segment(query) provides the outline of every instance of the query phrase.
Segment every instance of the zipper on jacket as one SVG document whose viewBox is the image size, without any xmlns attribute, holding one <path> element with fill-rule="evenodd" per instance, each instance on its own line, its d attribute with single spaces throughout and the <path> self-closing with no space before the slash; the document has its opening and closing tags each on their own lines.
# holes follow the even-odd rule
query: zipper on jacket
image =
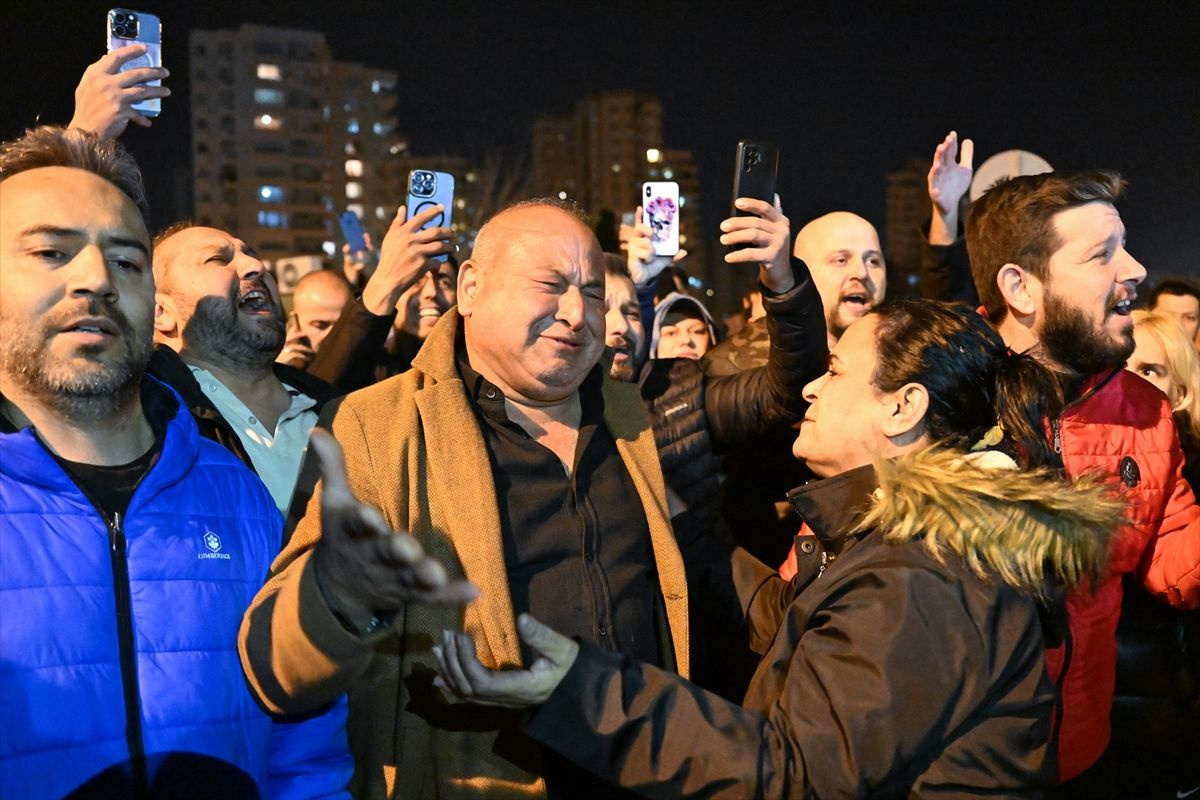
<svg viewBox="0 0 1200 800">
<path fill-rule="evenodd" d="M 140 699 L 130 586 L 125 538 L 120 513 L 115 513 L 107 523 L 116 610 L 121 677 L 126 719 L 126 739 L 129 752 L 132 784 L 132 798 L 149 798 L 149 784 L 142 729 Z"/>
<path fill-rule="evenodd" d="M 1067 403 L 1058 417 L 1050 421 L 1053 435 L 1053 446 L 1055 454 L 1062 455 L 1061 428 L 1061 421 L 1068 411 L 1073 407 L 1081 404 L 1097 393 L 1116 377 L 1124 369 L 1121 367 L 1111 372 L 1083 395 Z"/>
</svg>

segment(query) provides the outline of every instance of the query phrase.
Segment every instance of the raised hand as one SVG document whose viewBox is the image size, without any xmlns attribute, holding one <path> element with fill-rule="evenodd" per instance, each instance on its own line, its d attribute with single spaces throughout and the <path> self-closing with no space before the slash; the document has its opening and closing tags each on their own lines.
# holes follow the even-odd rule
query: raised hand
<svg viewBox="0 0 1200 800">
<path fill-rule="evenodd" d="M 332 435 L 317 427 L 310 436 L 310 447 L 318 456 L 321 475 L 321 537 L 314 550 L 313 559 L 319 585 L 332 610 L 344 619 L 365 628 L 372 619 L 392 614 L 407 603 L 443 605 L 465 605 L 478 595 L 477 587 L 467 581 L 450 581 L 443 566 L 425 552 L 418 541 L 408 533 L 391 531 L 378 509 L 359 502 L 349 487 L 342 449 Z"/>
<path fill-rule="evenodd" d="M 343 256 L 343 274 L 353 287 L 358 287 L 362 285 L 361 281 L 369 279 L 373 274 L 378 262 L 379 257 L 369 233 L 364 232 L 363 236 L 366 249 L 358 251 L 353 251 L 348 244 L 343 244 L 341 249 Z"/>
<path fill-rule="evenodd" d="M 440 266 L 433 256 L 452 253 L 453 249 L 451 228 L 436 227 L 420 230 L 423 225 L 435 219 L 444 212 L 444 206 L 436 205 L 408 219 L 406 207 L 401 205 L 383 240 L 379 256 L 379 263 L 363 291 L 362 300 L 365 307 L 374 314 L 383 315 L 393 312 L 401 295 L 427 272 L 435 270 Z"/>
<path fill-rule="evenodd" d="M 477 658 L 473 641 L 466 633 L 443 631 L 441 647 L 434 646 L 433 651 L 438 663 L 439 676 L 434 684 L 446 689 L 460 699 L 468 702 L 513 708 L 524 708 L 544 703 L 565 677 L 578 655 L 579 645 L 571 639 L 544 625 L 528 614 L 521 614 L 517 625 L 520 638 L 533 649 L 537 657 L 528 669 L 496 671 L 486 669 Z"/>
<path fill-rule="evenodd" d="M 960 200 L 970 187 L 973 175 L 974 142 L 970 139 L 961 140 L 961 153 L 957 132 L 951 131 L 936 148 L 927 178 L 929 196 L 933 207 L 933 217 L 930 233 L 930 242 L 934 244 L 950 244 L 957 236 L 958 212 Z"/>
<path fill-rule="evenodd" d="M 133 44 L 111 51 L 86 68 L 75 91 L 75 112 L 67 127 L 92 131 L 102 139 L 116 139 L 123 133 L 130 121 L 145 128 L 151 126 L 151 120 L 131 107 L 135 104 L 149 98 L 165 98 L 171 94 L 167 87 L 143 85 L 149 81 L 166 79 L 170 73 L 164 68 L 143 67 L 120 72 L 120 66 L 145 54 L 148 48 L 142 44 Z"/>
<path fill-rule="evenodd" d="M 618 232 L 621 248 L 626 251 L 628 268 L 636 286 L 643 286 L 657 278 L 665 268 L 681 261 L 686 257 L 688 251 L 681 249 L 673 256 L 655 256 L 652 241 L 653 232 L 649 225 L 643 222 L 643 208 L 638 206 L 635 212 L 635 225 L 631 226 L 622 223 Z"/>
<path fill-rule="evenodd" d="M 723 221 L 720 226 L 721 233 L 720 242 L 724 245 L 742 245 L 741 249 L 733 250 L 725 255 L 726 263 L 751 263 L 759 265 L 759 280 L 767 289 L 778 294 L 789 290 L 795 285 L 790 259 L 790 222 L 782 213 L 780 198 L 776 194 L 774 205 L 753 198 L 736 198 L 735 207 L 753 216 L 734 216 Z"/>
</svg>

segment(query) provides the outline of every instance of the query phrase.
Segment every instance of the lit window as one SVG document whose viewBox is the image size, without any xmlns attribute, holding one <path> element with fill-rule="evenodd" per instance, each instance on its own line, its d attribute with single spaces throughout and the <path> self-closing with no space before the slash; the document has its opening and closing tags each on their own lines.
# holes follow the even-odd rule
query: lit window
<svg viewBox="0 0 1200 800">
<path fill-rule="evenodd" d="M 365 210 L 362 204 L 348 204 L 346 208 L 350 211 L 356 214 L 361 219 L 365 214 Z"/>
<path fill-rule="evenodd" d="M 455 208 L 460 210 L 465 209 L 466 205 L 465 199 L 461 197 L 455 198 Z"/>
<path fill-rule="evenodd" d="M 560 191 L 558 194 L 558 198 L 561 200 L 566 200 L 567 198 L 567 193 L 564 191 Z"/>
<path fill-rule="evenodd" d="M 258 88 L 254 90 L 254 99 L 257 104 L 264 105 L 283 105 L 285 101 L 285 96 L 283 92 L 277 89 L 263 88 Z"/>
<path fill-rule="evenodd" d="M 710 288 L 705 290 L 705 294 L 710 297 L 714 296 L 714 290 Z"/>
<path fill-rule="evenodd" d="M 362 177 L 363 173 L 363 161 L 356 159 L 350 159 L 344 162 L 345 174 L 349 177 Z"/>
<path fill-rule="evenodd" d="M 275 64 L 265 63 L 261 63 L 257 65 L 257 78 L 263 80 L 277 81 L 281 80 L 281 71 L 279 66 Z"/>
<path fill-rule="evenodd" d="M 656 148 L 651 148 L 646 150 L 646 159 L 648 163 L 659 163 L 662 159 L 662 154 L 660 150 Z"/>
<path fill-rule="evenodd" d="M 465 179 L 467 183 L 472 183 L 476 182 L 477 178 L 477 174 L 473 171 L 468 171 L 465 175 Z"/>
<path fill-rule="evenodd" d="M 382 220 L 386 220 L 388 212 L 385 206 L 377 206 L 375 210 L 375 215 L 377 219 Z"/>
<path fill-rule="evenodd" d="M 371 84 L 371 89 L 372 93 L 379 94 L 382 90 L 382 82 L 378 80 L 373 80 Z"/>
<path fill-rule="evenodd" d="M 669 168 L 664 168 L 662 172 L 663 177 L 668 180 L 673 179 L 674 175 L 673 170 Z"/>
<path fill-rule="evenodd" d="M 619 173 L 621 170 L 621 164 L 618 162 L 614 162 L 611 166 L 612 171 L 615 173 Z"/>
<path fill-rule="evenodd" d="M 679 238 L 679 242 L 681 246 L 686 244 L 688 240 L 686 235 L 684 234 L 680 234 Z"/>
<path fill-rule="evenodd" d="M 396 155 L 406 150 L 406 143 L 397 143 L 390 146 L 389 151 L 392 155 Z"/>
<path fill-rule="evenodd" d="M 334 257 L 336 254 L 336 242 L 325 240 L 322 245 L 322 249 L 325 254 L 330 257 Z"/>
<path fill-rule="evenodd" d="M 279 130 L 282 126 L 282 118 L 268 114 L 264 114 L 256 117 L 255 116 L 254 125 L 256 129 L 269 130 Z"/>
<path fill-rule="evenodd" d="M 282 188 L 278 186 L 266 185 L 261 185 L 259 191 L 259 197 L 264 202 L 283 202 L 284 198 L 284 193 Z"/>
<path fill-rule="evenodd" d="M 272 228 L 287 228 L 287 214 L 283 212 L 259 210 L 257 214 L 258 223 L 261 227 Z"/>
<path fill-rule="evenodd" d="M 682 207 L 686 205 L 686 197 L 681 195 L 679 198 L 679 206 Z"/>
<path fill-rule="evenodd" d="M 323 109 L 323 116 L 326 121 L 329 121 L 331 118 L 332 110 L 330 106 L 326 105 Z"/>
<path fill-rule="evenodd" d="M 345 194 L 348 199 L 357 199 L 362 197 L 362 184 L 358 182 L 353 181 L 351 182 L 347 182 L 345 189 Z"/>
<path fill-rule="evenodd" d="M 351 134 L 358 134 L 360 131 L 360 126 L 358 120 L 355 118 L 351 118 L 347 123 L 346 127 L 346 131 Z"/>
<path fill-rule="evenodd" d="M 389 124 L 381 122 L 375 122 L 372 127 L 374 134 L 378 136 L 385 136 L 391 132 L 391 127 Z"/>
</svg>

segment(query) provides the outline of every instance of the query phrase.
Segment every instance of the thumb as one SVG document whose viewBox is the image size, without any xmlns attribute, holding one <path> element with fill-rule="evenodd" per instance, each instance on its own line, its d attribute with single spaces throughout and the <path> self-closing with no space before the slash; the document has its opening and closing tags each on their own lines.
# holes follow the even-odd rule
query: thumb
<svg viewBox="0 0 1200 800">
<path fill-rule="evenodd" d="M 527 644 L 537 653 L 544 656 L 554 664 L 559 665 L 570 656 L 572 649 L 572 640 L 540 622 L 530 614 L 524 613 L 518 617 L 518 630 L 521 640 Z"/>
<path fill-rule="evenodd" d="M 309 448 L 317 455 L 322 484 L 322 504 L 327 506 L 331 503 L 348 503 L 353 497 L 349 487 L 343 450 L 334 437 L 322 428 L 315 427 L 310 435 Z"/>
</svg>

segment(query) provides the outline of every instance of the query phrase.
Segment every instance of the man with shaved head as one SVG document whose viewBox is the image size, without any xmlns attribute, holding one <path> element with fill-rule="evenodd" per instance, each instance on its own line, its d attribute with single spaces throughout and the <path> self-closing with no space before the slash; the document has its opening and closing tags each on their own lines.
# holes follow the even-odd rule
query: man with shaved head
<svg viewBox="0 0 1200 800">
<path fill-rule="evenodd" d="M 482 587 L 481 596 L 464 610 L 404 603 L 382 536 L 334 537 L 321 526 L 322 509 L 314 499 L 243 623 L 241 649 L 248 680 L 264 706 L 278 713 L 305 713 L 348 691 L 351 709 L 350 734 L 357 769 L 352 789 L 358 797 L 621 797 L 623 792 L 557 760 L 519 732 L 519 716 L 450 701 L 433 682 L 434 644 L 445 629 L 475 633 L 482 661 L 496 668 L 528 666 L 530 655 L 519 643 L 515 619 L 522 611 L 547 616 L 574 635 L 637 659 L 688 672 L 687 591 L 682 561 L 672 533 L 653 434 L 637 386 L 611 380 L 600 357 L 605 345 L 606 269 L 598 240 L 569 204 L 536 199 L 511 206 L 486 223 L 458 274 L 457 305 L 439 319 L 407 373 L 353 393 L 321 415 L 345 450 L 350 489 L 365 504 L 377 506 L 388 529 L 411 532 L 451 575 Z"/>
<path fill-rule="evenodd" d="M 199 424 L 203 435 L 228 447 L 260 476 L 281 510 L 287 512 L 308 440 L 322 404 L 335 394 L 329 386 L 300 370 L 274 362 L 284 343 L 284 316 L 275 281 L 248 243 L 225 231 L 184 222 L 167 229 L 156 238 L 154 250 L 155 301 L 154 334 L 156 345 L 149 371 L 179 392 Z"/>
<path fill-rule="evenodd" d="M 886 269 L 877 231 L 868 221 L 853 213 L 841 211 L 827 214 L 808 223 L 794 237 L 794 255 L 807 264 L 822 300 L 825 311 L 828 342 L 831 349 L 850 325 L 883 300 L 886 290 Z"/>
<path fill-rule="evenodd" d="M 331 270 L 316 270 L 305 275 L 297 282 L 293 292 L 293 303 L 294 325 L 277 360 L 302 368 L 310 363 L 342 314 L 345 307 L 354 300 L 353 290 L 349 282 L 341 273 Z"/>
</svg>

